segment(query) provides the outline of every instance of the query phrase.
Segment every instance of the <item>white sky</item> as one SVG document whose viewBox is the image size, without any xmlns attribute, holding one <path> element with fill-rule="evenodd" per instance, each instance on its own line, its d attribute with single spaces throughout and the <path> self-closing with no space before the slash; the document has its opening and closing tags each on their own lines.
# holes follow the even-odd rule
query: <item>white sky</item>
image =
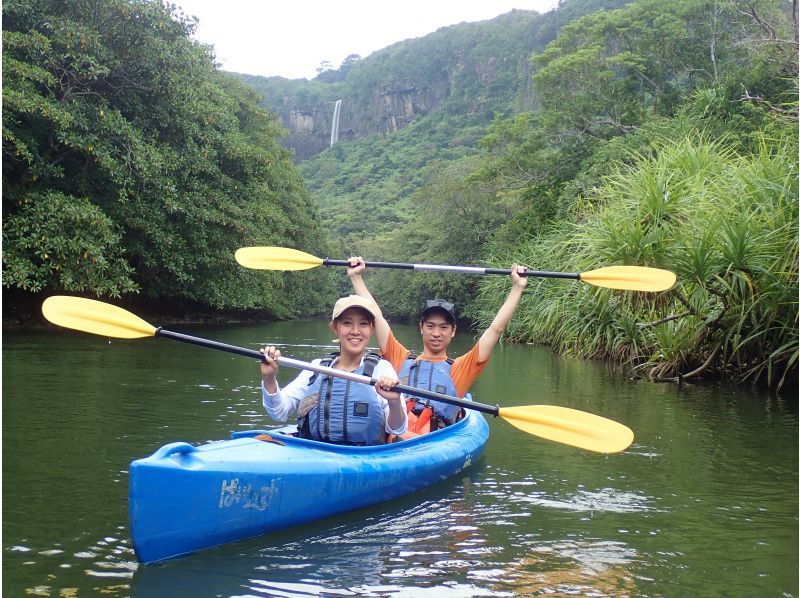
<svg viewBox="0 0 800 598">
<path fill-rule="evenodd" d="M 214 46 L 216 60 L 223 70 L 262 76 L 281 76 L 292 79 L 315 77 L 321 62 L 328 61 L 336 69 L 348 55 L 357 54 L 364 58 L 373 52 L 397 42 L 426 35 L 448 25 L 490 19 L 514 9 L 533 10 L 543 13 L 554 8 L 559 0 L 404 0 L 394 3 L 377 0 L 171 0 L 188 15 L 197 17 L 199 22 L 195 39 Z"/>
</svg>

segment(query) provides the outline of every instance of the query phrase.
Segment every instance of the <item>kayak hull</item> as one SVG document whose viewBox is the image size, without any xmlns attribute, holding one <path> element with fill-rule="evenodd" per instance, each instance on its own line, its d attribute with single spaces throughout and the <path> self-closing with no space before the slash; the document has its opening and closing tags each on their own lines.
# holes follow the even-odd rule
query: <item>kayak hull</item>
<svg viewBox="0 0 800 598">
<path fill-rule="evenodd" d="M 429 486 L 459 473 L 481 458 L 490 432 L 483 415 L 469 410 L 467 416 L 452 426 L 418 438 L 387 445 L 368 447 L 339 446 L 288 436 L 284 430 L 239 432 L 231 440 L 215 442 L 196 447 L 184 442 L 170 443 L 148 457 L 134 461 L 130 468 L 129 510 L 133 547 L 140 562 L 148 564 L 394 499 Z M 260 434 L 267 434 L 272 442 L 255 438 Z"/>
</svg>

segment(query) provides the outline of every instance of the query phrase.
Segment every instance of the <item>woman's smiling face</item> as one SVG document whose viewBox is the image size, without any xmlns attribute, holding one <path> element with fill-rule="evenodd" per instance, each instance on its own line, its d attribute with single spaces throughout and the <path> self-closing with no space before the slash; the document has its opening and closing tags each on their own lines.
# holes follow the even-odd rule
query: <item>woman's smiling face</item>
<svg viewBox="0 0 800 598">
<path fill-rule="evenodd" d="M 352 354 L 362 354 L 366 349 L 374 329 L 374 324 L 372 319 L 367 312 L 357 307 L 352 307 L 345 310 L 331 325 L 331 327 L 337 335 L 339 342 L 341 351 Z"/>
</svg>

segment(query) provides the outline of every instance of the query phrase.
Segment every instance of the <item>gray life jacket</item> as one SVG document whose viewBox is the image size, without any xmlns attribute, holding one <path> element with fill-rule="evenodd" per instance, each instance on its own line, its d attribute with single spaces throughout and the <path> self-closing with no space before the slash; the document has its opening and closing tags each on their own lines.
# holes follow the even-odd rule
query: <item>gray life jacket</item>
<svg viewBox="0 0 800 598">
<path fill-rule="evenodd" d="M 384 444 L 386 440 L 384 401 L 370 385 L 321 374 L 314 374 L 309 381 L 305 397 L 301 402 L 298 411 L 298 430 L 300 437 L 338 444 L 353 445 L 371 445 Z M 380 356 L 367 352 L 356 373 L 369 377 L 380 360 Z M 321 361 L 321 365 L 329 367 L 339 355 L 337 351 Z"/>
</svg>

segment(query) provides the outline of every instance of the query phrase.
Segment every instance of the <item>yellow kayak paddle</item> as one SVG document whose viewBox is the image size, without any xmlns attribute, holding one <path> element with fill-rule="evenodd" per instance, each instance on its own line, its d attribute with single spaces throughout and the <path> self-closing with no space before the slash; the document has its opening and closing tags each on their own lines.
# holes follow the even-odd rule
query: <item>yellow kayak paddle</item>
<svg viewBox="0 0 800 598">
<path fill-rule="evenodd" d="M 525 276 L 531 277 L 573 279 L 583 281 L 595 286 L 622 290 L 645 291 L 663 291 L 672 287 L 676 280 L 675 274 L 666 270 L 648 267 L 632 266 L 609 266 L 581 273 L 569 273 L 529 270 L 524 272 Z M 323 259 L 295 249 L 279 247 L 248 247 L 238 249 L 234 256 L 240 265 L 250 269 L 292 271 L 312 269 L 321 266 L 350 266 L 348 260 Z M 366 262 L 367 267 L 458 273 L 480 275 L 510 275 L 511 269 L 492 268 L 469 266 L 380 262 Z"/>
<path fill-rule="evenodd" d="M 422 389 L 398 384 L 395 389 L 403 393 L 456 405 L 497 416 L 529 434 L 571 446 L 602 453 L 615 453 L 625 450 L 633 441 L 633 432 L 622 424 L 596 415 L 565 407 L 541 405 L 506 407 L 492 406 Z M 258 351 L 191 336 L 154 326 L 122 308 L 95 300 L 69 296 L 54 296 L 44 300 L 42 312 L 46 319 L 59 326 L 107 337 L 134 339 L 149 337 L 165 338 L 223 351 L 259 360 L 264 358 Z M 277 360 L 280 365 L 316 372 L 374 386 L 378 380 L 369 377 L 282 356 Z"/>
</svg>

